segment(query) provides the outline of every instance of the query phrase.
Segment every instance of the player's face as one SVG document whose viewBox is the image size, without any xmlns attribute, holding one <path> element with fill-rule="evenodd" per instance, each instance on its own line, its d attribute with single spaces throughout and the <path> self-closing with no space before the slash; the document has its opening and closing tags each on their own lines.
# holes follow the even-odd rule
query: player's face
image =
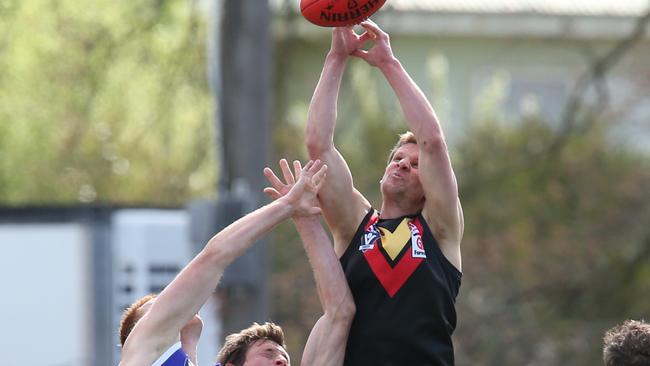
<svg viewBox="0 0 650 366">
<path fill-rule="evenodd" d="M 417 145 L 413 143 L 407 143 L 398 148 L 386 168 L 381 183 L 382 192 L 387 193 L 407 193 L 414 196 L 424 197 L 424 195 L 419 177 L 419 150 Z"/>
<path fill-rule="evenodd" d="M 246 354 L 244 366 L 290 366 L 290 361 L 289 356 L 284 348 L 272 341 L 268 340 L 264 340 L 262 341 L 257 341 L 251 345 Z"/>
</svg>

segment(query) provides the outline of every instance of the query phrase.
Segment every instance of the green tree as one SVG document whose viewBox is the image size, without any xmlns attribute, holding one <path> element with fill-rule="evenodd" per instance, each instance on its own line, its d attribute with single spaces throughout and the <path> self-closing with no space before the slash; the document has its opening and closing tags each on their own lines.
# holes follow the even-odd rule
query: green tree
<svg viewBox="0 0 650 366">
<path fill-rule="evenodd" d="M 556 133 L 547 123 L 530 118 L 511 128 L 489 122 L 473 129 L 458 146 L 456 164 L 466 221 L 466 230 L 463 242 L 464 280 L 458 304 L 460 326 L 456 334 L 459 364 L 505 365 L 546 364 L 594 365 L 600 363 L 602 334 L 607 327 L 625 318 L 647 316 L 650 308 L 640 295 L 650 287 L 650 232 L 646 229 L 650 211 L 650 195 L 645 188 L 650 184 L 650 158 L 612 144 L 604 124 L 596 121 L 589 130 L 568 140 L 561 152 L 551 156 L 544 150 L 555 141 Z"/>
<path fill-rule="evenodd" d="M 0 16 L 1 39 L 0 113 L 0 202 L 6 205 L 89 202 L 177 205 L 194 196 L 207 196 L 213 191 L 215 176 L 213 150 L 212 103 L 206 82 L 204 48 L 206 28 L 196 4 L 178 0 L 125 2 L 101 0 L 85 5 L 73 0 L 26 1 L 3 1 Z"/>
</svg>

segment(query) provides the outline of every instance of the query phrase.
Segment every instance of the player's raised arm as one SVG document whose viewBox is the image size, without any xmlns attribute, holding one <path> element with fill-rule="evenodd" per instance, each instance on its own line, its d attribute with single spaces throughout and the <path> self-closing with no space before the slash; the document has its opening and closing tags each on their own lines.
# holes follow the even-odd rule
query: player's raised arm
<svg viewBox="0 0 650 366">
<path fill-rule="evenodd" d="M 461 268 L 460 252 L 459 248 L 463 229 L 463 218 L 458 196 L 458 188 L 442 129 L 433 108 L 421 90 L 411 78 L 400 62 L 393 54 L 390 43 L 389 35 L 382 30 L 373 22 L 368 20 L 361 24 L 369 34 L 373 45 L 368 51 L 358 50 L 352 53 L 379 69 L 384 75 L 397 96 L 405 116 L 409 128 L 415 135 L 419 151 L 418 170 L 426 200 L 423 214 L 439 242 L 441 248 L 446 257 L 459 269 Z"/>
<path fill-rule="evenodd" d="M 296 212 L 293 216 L 293 220 L 302 240 L 305 251 L 312 267 L 322 308 L 324 313 L 315 324 L 305 347 L 301 364 L 312 366 L 337 366 L 342 365 L 350 326 L 354 317 L 355 309 L 354 302 L 342 269 L 328 237 L 320 222 L 320 216 L 314 213 L 303 210 Z M 273 187 L 266 190 L 272 197 L 277 198 L 289 189 L 294 178 L 286 163 L 281 165 L 286 184 L 277 178 L 270 170 L 265 170 L 266 175 Z M 302 175 L 301 179 L 310 186 L 309 190 L 315 193 L 323 184 L 324 174 L 314 173 L 318 166 L 319 162 L 309 169 L 302 169 L 299 162 L 294 162 L 294 172 Z"/>
<path fill-rule="evenodd" d="M 211 238 L 204 248 L 176 277 L 157 297 L 147 312 L 137 323 L 129 335 L 123 347 L 121 365 L 151 365 L 168 348 L 179 339 L 179 334 L 188 322 L 194 317 L 216 287 L 227 265 L 240 256 L 265 234 L 281 222 L 297 213 L 312 213 L 319 212 L 319 208 L 312 205 L 316 193 L 303 180 L 298 179 L 288 192 L 274 201 L 250 213 L 236 221 Z M 313 162 L 305 167 L 313 166 Z"/>
<path fill-rule="evenodd" d="M 312 329 L 304 349 L 301 365 L 310 366 L 339 366 L 343 364 L 349 331 L 356 311 L 354 301 L 341 266 L 327 235 L 318 217 L 303 217 L 293 219 L 303 242 L 304 247 L 311 264 L 316 282 L 319 297 L 323 310 L 323 314 L 318 320 Z"/>
<path fill-rule="evenodd" d="M 334 135 L 337 117 L 337 101 L 342 78 L 350 53 L 359 48 L 366 39 L 367 32 L 360 36 L 355 33 L 350 26 L 333 29 L 331 48 L 326 57 L 322 72 L 311 101 L 309 109 L 307 125 L 305 133 L 305 142 L 311 159 L 321 159 L 328 167 L 328 174 L 330 178 L 325 183 L 319 194 L 319 200 L 326 220 L 334 238 L 337 254 L 341 255 L 347 246 L 355 231 L 357 226 L 370 206 L 367 200 L 354 188 L 351 174 L 346 162 L 334 146 Z"/>
</svg>

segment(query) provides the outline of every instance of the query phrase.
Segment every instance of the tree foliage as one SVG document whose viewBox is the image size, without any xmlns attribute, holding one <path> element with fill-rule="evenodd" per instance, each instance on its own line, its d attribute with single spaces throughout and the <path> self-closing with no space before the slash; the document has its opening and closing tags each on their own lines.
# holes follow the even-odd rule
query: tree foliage
<svg viewBox="0 0 650 366">
<path fill-rule="evenodd" d="M 95 202 L 161 204 L 179 204 L 196 195 L 208 195 L 214 188 L 213 133 L 211 123 L 212 108 L 205 75 L 204 45 L 206 37 L 205 25 L 194 4 L 179 0 L 119 2 L 101 0 L 85 5 L 73 0 L 26 1 L 3 1 L 0 16 L 0 68 L 0 153 L 3 157 L 0 163 L 0 202 L 10 205 L 56 203 Z"/>
<path fill-rule="evenodd" d="M 638 295 L 650 288 L 650 231 L 646 226 L 650 213 L 650 195 L 645 188 L 650 184 L 650 162 L 649 157 L 609 144 L 605 127 L 597 122 L 586 133 L 569 138 L 563 150 L 554 156 L 547 155 L 545 148 L 553 143 L 556 132 L 541 120 L 529 119 L 514 127 L 505 127 L 490 123 L 474 128 L 457 147 L 455 169 L 459 177 L 461 197 L 464 205 L 466 228 L 463 244 L 464 280 L 458 304 L 460 326 L 456 335 L 459 363 L 488 365 L 551 364 L 591 365 L 599 363 L 602 334 L 607 327 L 628 317 L 640 318 L 648 314 L 650 307 Z"/>
</svg>

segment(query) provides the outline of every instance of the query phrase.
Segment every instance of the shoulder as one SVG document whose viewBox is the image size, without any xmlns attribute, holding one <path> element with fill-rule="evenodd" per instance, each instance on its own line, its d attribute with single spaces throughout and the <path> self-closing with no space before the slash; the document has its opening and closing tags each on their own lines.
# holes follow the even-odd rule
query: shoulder
<svg viewBox="0 0 650 366">
<path fill-rule="evenodd" d="M 460 245 L 464 229 L 464 221 L 463 212 L 460 204 L 460 200 L 456 197 L 453 204 L 450 204 L 451 207 L 447 209 L 438 208 L 436 211 L 435 206 L 425 205 L 425 207 L 420 214 L 436 238 L 437 240 L 446 242 L 451 244 Z"/>
<path fill-rule="evenodd" d="M 183 350 L 181 346 L 181 342 L 177 342 L 168 348 L 156 361 L 152 363 L 152 366 L 191 366 L 192 364 L 189 360 L 188 356 Z"/>
<path fill-rule="evenodd" d="M 355 202 L 351 203 L 347 212 L 334 216 L 330 215 L 326 215 L 326 220 L 334 241 L 336 254 L 340 257 L 345 251 L 351 242 L 362 228 L 363 224 L 367 221 L 368 217 L 375 211 L 365 198 L 363 201 Z"/>
<path fill-rule="evenodd" d="M 158 348 L 149 346 L 146 342 L 138 342 L 138 344 L 125 344 L 119 366 L 141 365 L 164 366 L 182 366 L 191 365 L 191 363 L 187 364 L 184 361 L 189 359 L 186 354 L 182 349 L 180 340 L 162 351 Z"/>
<path fill-rule="evenodd" d="M 365 228 L 372 219 L 378 217 L 378 212 L 370 206 L 358 216 L 354 219 L 354 223 L 351 223 L 347 230 L 343 233 L 337 233 L 332 230 L 332 235 L 334 240 L 335 250 L 338 257 L 342 257 L 354 241 L 355 241 L 362 235 Z"/>
<path fill-rule="evenodd" d="M 447 261 L 455 267 L 458 271 L 462 273 L 462 264 L 460 248 L 462 236 L 462 213 L 460 213 L 458 224 L 458 226 L 452 226 L 440 225 L 437 221 L 424 211 L 420 215 L 433 236 L 441 252 Z"/>
</svg>

